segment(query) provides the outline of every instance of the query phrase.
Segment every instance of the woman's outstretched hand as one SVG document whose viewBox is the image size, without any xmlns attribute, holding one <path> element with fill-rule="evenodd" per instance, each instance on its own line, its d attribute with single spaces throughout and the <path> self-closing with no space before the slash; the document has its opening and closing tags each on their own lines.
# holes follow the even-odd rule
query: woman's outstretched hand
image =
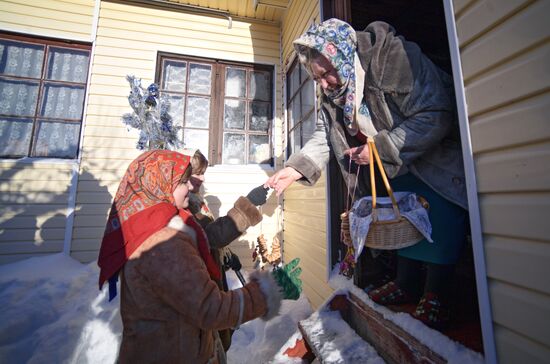
<svg viewBox="0 0 550 364">
<path fill-rule="evenodd" d="M 264 183 L 264 187 L 269 187 L 274 189 L 276 193 L 276 196 L 278 196 L 288 187 L 294 182 L 301 178 L 303 176 L 292 167 L 286 167 L 276 172 L 273 176 L 272 176 Z"/>
<path fill-rule="evenodd" d="M 360 146 L 351 148 L 344 151 L 344 155 L 349 155 L 352 161 L 359 165 L 366 165 L 370 163 L 369 153 L 369 149 L 367 144 L 365 144 Z"/>
</svg>

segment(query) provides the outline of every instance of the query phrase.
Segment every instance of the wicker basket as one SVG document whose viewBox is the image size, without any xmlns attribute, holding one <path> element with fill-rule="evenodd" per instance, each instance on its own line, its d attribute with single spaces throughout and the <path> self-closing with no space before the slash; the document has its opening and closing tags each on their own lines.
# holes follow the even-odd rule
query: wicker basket
<svg viewBox="0 0 550 364">
<path fill-rule="evenodd" d="M 391 186 L 390 186 L 377 150 L 373 140 L 369 137 L 368 141 L 370 162 L 370 176 L 372 199 L 372 219 L 366 239 L 365 245 L 371 248 L 390 250 L 403 248 L 411 246 L 425 238 L 410 221 L 401 216 Z M 378 220 L 378 212 L 384 209 L 376 207 L 376 190 L 374 174 L 374 170 L 373 155 L 379 169 L 387 191 L 391 199 L 393 212 L 396 218 L 393 220 L 382 221 Z"/>
</svg>

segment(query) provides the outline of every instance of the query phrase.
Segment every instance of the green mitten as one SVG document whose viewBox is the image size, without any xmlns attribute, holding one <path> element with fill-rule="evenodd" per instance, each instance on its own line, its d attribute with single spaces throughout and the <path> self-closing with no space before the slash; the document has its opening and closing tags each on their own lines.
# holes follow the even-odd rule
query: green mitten
<svg viewBox="0 0 550 364">
<path fill-rule="evenodd" d="M 301 273 L 302 269 L 298 265 L 301 259 L 297 258 L 294 258 L 291 262 L 287 264 L 282 268 L 276 268 L 272 273 L 273 276 L 277 283 L 281 288 L 284 300 L 285 299 L 297 300 L 299 297 L 302 290 L 302 282 L 299 277 Z"/>
</svg>

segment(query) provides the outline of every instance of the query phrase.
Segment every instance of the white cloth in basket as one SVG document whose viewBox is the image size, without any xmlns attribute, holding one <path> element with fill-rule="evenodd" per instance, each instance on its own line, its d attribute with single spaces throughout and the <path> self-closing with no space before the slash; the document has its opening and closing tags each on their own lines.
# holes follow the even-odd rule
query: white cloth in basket
<svg viewBox="0 0 550 364">
<path fill-rule="evenodd" d="M 349 216 L 351 237 L 356 254 L 355 255 L 356 262 L 362 252 L 372 219 L 372 196 L 366 196 L 354 202 Z M 416 194 L 411 192 L 395 192 L 394 195 L 400 212 L 403 217 L 410 221 L 429 242 L 434 242 L 431 238 L 432 227 L 426 209 L 418 202 Z M 390 197 L 377 197 L 377 212 L 379 221 L 395 220 L 395 216 Z"/>
</svg>

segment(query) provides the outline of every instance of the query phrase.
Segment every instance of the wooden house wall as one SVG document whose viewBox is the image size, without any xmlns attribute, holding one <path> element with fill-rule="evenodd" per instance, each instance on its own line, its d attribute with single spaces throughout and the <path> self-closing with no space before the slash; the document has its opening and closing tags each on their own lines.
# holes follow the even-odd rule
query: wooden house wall
<svg viewBox="0 0 550 364">
<path fill-rule="evenodd" d="M 550 28 L 548 24 L 550 2 L 517 0 L 505 1 L 480 0 L 476 1 L 454 0 L 454 7 L 476 176 L 486 263 L 497 353 L 500 363 L 547 363 L 550 356 L 550 255 L 550 226 L 548 218 L 550 207 L 550 75 Z"/>
<path fill-rule="evenodd" d="M 58 253 L 63 251 L 69 194 L 73 173 L 78 170 L 77 160 L 68 161 L 48 159 L 38 161 L 22 160 L 18 161 L 3 159 L 0 163 L 0 264 L 7 263 L 42 254 Z M 0 30 L 21 34 L 87 42 L 91 44 L 93 31 L 94 0 L 57 0 L 45 1 L 11 0 L 0 2 Z"/>
<path fill-rule="evenodd" d="M 286 263 L 296 257 L 301 257 L 303 288 L 305 294 L 314 308 L 318 307 L 334 292 L 327 283 L 328 272 L 327 263 L 328 250 L 327 217 L 327 194 L 326 175 L 324 172 L 317 184 L 311 187 L 304 186 L 296 183 L 284 192 L 284 258 Z M 282 32 L 282 61 L 286 72 L 295 57 L 292 41 L 298 37 L 313 23 L 318 23 L 320 18 L 319 0 L 308 0 L 306 1 L 293 1 L 290 6 L 283 21 Z"/>
<path fill-rule="evenodd" d="M 138 134 L 134 131 L 128 131 L 121 121 L 121 115 L 131 111 L 127 99 L 130 89 L 125 77 L 130 73 L 141 79 L 145 87 L 154 79 L 158 51 L 185 55 L 275 65 L 276 100 L 281 100 L 280 81 L 280 64 L 279 27 L 274 25 L 233 20 L 230 30 L 227 19 L 184 12 L 151 8 L 106 1 L 102 1 L 99 13 L 98 25 L 92 69 L 82 153 L 82 161 L 78 184 L 72 244 L 72 256 L 82 261 L 91 261 L 96 259 L 110 205 L 121 177 L 130 161 L 140 153 L 135 147 Z M 212 166 L 207 170 L 205 186 L 206 200 L 212 203 L 211 210 L 223 216 L 240 195 L 246 195 L 250 189 L 264 182 L 272 169 L 255 166 Z M 274 235 L 277 231 L 276 199 L 272 198 L 264 208 L 266 215 L 263 222 L 251 230 L 231 247 L 240 254 L 243 265 L 248 266 L 252 264 L 249 246 L 253 245 L 257 234 Z M 280 101 L 277 101 L 274 116 L 275 136 L 280 135 L 281 112 Z"/>
</svg>

